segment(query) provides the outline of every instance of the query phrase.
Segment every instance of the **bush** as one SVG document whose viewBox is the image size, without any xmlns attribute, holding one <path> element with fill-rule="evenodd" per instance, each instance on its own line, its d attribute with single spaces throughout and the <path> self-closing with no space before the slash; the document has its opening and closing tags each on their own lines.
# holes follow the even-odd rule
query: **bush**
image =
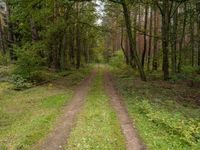
<svg viewBox="0 0 200 150">
<path fill-rule="evenodd" d="M 11 79 L 11 80 L 14 85 L 14 89 L 19 90 L 26 88 L 32 87 L 31 86 L 31 84 L 26 82 L 28 81 L 27 80 L 21 76 L 19 75 L 13 75 Z"/>
<path fill-rule="evenodd" d="M 42 64 L 44 61 L 44 59 L 42 55 L 43 49 L 44 48 L 42 44 L 40 43 L 33 43 L 35 44 L 30 43 L 26 43 L 24 46 L 20 47 L 15 47 L 15 49 L 17 56 L 17 63 L 16 61 L 17 66 L 14 70 L 14 74 L 16 75 L 20 75 L 21 76 L 25 79 L 31 81 L 33 81 L 36 76 L 39 76 L 39 71 L 41 68 Z"/>
<path fill-rule="evenodd" d="M 124 68 L 126 65 L 124 55 L 122 51 L 120 49 L 118 52 L 117 50 L 111 58 L 109 62 L 109 64 L 113 67 L 120 68 Z"/>
</svg>

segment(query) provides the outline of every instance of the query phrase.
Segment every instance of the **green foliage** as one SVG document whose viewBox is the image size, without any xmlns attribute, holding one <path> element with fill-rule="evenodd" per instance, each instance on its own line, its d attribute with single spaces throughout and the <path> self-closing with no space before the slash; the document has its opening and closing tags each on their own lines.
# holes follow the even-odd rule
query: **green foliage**
<svg viewBox="0 0 200 150">
<path fill-rule="evenodd" d="M 0 51 L 0 65 L 5 65 L 9 64 L 10 58 L 9 60 L 9 55 L 7 54 L 3 55 Z"/>
<path fill-rule="evenodd" d="M 182 69 L 181 73 L 176 73 L 176 74 L 171 76 L 170 79 L 170 81 L 174 83 L 178 81 L 184 80 L 188 80 L 195 81 L 199 80 L 198 73 L 198 69 L 199 71 L 198 67 L 194 67 L 190 65 L 184 65 L 183 67 L 182 65 Z"/>
<path fill-rule="evenodd" d="M 44 47 L 42 43 L 27 43 L 21 47 L 15 47 L 15 49 L 17 56 L 17 61 L 16 63 L 17 65 L 14 71 L 14 74 L 22 76 L 25 80 L 26 79 L 30 81 L 33 81 L 36 76 L 39 76 L 40 72 L 39 71 L 41 68 L 41 66 L 44 62 L 43 54 L 44 50 Z"/>
<path fill-rule="evenodd" d="M 140 82 L 136 80 L 132 76 L 131 72 L 127 72 L 126 70 L 122 70 L 115 73 L 115 77 L 114 81 L 119 91 L 123 96 L 130 115 L 133 119 L 135 121 L 135 125 L 144 141 L 147 145 L 148 149 L 158 150 L 163 149 L 198 149 L 200 146 L 200 127 L 199 112 L 200 110 L 198 106 L 194 106 L 189 103 L 180 102 L 176 102 L 177 97 L 175 97 L 172 91 L 164 88 L 158 87 L 153 87 L 152 83 L 148 83 Z"/>
<path fill-rule="evenodd" d="M 26 88 L 27 88 L 31 87 L 31 83 L 27 83 L 27 80 L 20 75 L 12 75 L 12 76 L 11 80 L 14 85 L 14 89 L 19 90 Z"/>
<path fill-rule="evenodd" d="M 200 136 L 199 138 L 200 132 L 200 121 L 197 119 L 189 119 L 189 120 L 181 115 L 180 113 L 176 113 L 172 114 L 168 112 L 165 110 L 159 110 L 155 107 L 147 100 L 141 100 L 136 102 L 138 111 L 141 113 L 143 113 L 148 119 L 148 120 L 153 122 L 159 125 L 161 125 L 172 134 L 178 134 L 182 140 L 191 145 L 196 145 L 199 141 L 200 143 Z"/>
<path fill-rule="evenodd" d="M 123 52 L 121 50 L 117 50 L 119 51 L 116 51 L 110 59 L 109 63 L 112 67 L 119 68 L 124 68 L 126 66 Z"/>
<path fill-rule="evenodd" d="M 1 83 L 0 86 L 0 140 L 0 149 L 4 150 L 10 149 L 14 150 L 19 149 L 40 149 L 38 148 L 34 148 L 34 145 L 48 134 L 55 124 L 56 119 L 62 112 L 62 107 L 67 104 L 74 92 L 70 89 L 76 84 L 82 80 L 89 73 L 91 69 L 90 67 L 83 69 L 82 67 L 79 71 L 75 70 L 71 70 L 69 74 L 65 73 L 65 77 L 63 77 L 59 80 L 52 81 L 51 83 L 20 91 L 10 90 L 1 90 Z M 53 73 L 48 72 L 49 76 L 55 77 Z"/>
</svg>

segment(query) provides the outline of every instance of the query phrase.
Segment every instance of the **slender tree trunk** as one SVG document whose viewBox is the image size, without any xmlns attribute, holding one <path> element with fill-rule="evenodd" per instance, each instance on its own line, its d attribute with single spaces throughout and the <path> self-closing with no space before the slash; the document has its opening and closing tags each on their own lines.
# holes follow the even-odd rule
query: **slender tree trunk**
<svg viewBox="0 0 200 150">
<path fill-rule="evenodd" d="M 66 61 L 67 55 L 66 57 L 67 43 L 67 37 L 66 33 L 67 35 L 66 31 L 66 29 L 63 36 L 63 41 L 62 39 L 63 43 L 62 49 L 61 60 L 61 67 L 62 71 L 64 69 L 66 69 L 67 59 Z"/>
<path fill-rule="evenodd" d="M 32 18 L 31 16 L 29 20 L 31 31 L 31 33 L 32 41 L 35 42 L 38 40 L 38 34 L 36 25 L 33 19 Z"/>
<path fill-rule="evenodd" d="M 81 46 L 80 31 L 79 16 L 79 4 L 78 2 L 76 6 L 77 8 L 77 17 L 76 32 L 76 42 L 77 46 L 76 44 L 77 48 L 77 50 L 76 59 L 77 57 L 76 62 L 76 68 L 79 69 L 80 67 L 80 63 L 81 59 L 80 61 L 81 57 L 80 59 L 81 55 L 80 57 L 81 53 L 80 55 L 81 51 Z"/>
<path fill-rule="evenodd" d="M 158 57 L 157 59 L 158 55 L 157 57 L 158 45 L 158 38 L 157 40 L 158 31 L 157 33 L 158 27 L 158 22 L 157 9 L 155 9 L 154 12 L 154 37 L 153 42 L 154 40 L 153 45 L 153 70 L 157 70 L 158 66 Z"/>
<path fill-rule="evenodd" d="M 149 39 L 149 44 L 148 57 L 147 69 L 149 72 L 150 68 L 151 55 L 152 41 L 152 26 L 153 20 L 152 22 L 153 18 L 152 20 L 153 16 L 152 8 L 150 8 L 150 21 L 149 32 L 150 36 Z"/>
<path fill-rule="evenodd" d="M 16 56 L 14 52 L 12 44 L 14 44 L 15 41 L 14 40 L 13 25 L 10 20 L 11 11 L 10 10 L 10 5 L 8 1 L 6 1 L 7 8 L 8 20 L 8 46 L 10 54 L 10 58 L 11 62 L 15 60 L 16 60 Z"/>
<path fill-rule="evenodd" d="M 127 66 L 129 63 L 129 59 L 128 54 L 127 54 L 125 49 L 124 48 L 123 43 L 124 39 L 123 41 L 124 34 L 124 30 L 122 25 L 121 30 L 121 48 L 123 52 L 126 62 Z"/>
<path fill-rule="evenodd" d="M 3 27 L 0 19 L 0 44 L 3 56 L 4 55 L 6 54 L 6 49 L 4 39 L 3 31 Z"/>
<path fill-rule="evenodd" d="M 177 70 L 177 32 L 178 20 L 177 16 L 178 18 L 177 14 L 178 16 L 178 11 L 177 9 L 173 17 L 173 21 L 172 32 L 172 39 L 171 41 L 172 45 L 171 43 L 172 51 L 172 74 L 175 74 Z"/>
<path fill-rule="evenodd" d="M 164 80 L 168 80 L 169 78 L 169 60 L 168 56 L 169 50 L 169 34 L 170 30 L 169 32 L 170 22 L 170 9 L 169 0 L 165 0 L 164 2 L 163 0 L 163 4 L 162 21 L 162 41 L 163 57 L 163 68 Z"/>
<path fill-rule="evenodd" d="M 181 38 L 179 44 L 179 57 L 178 70 L 179 74 L 181 72 L 182 62 L 182 57 L 183 45 L 185 37 L 185 31 L 186 27 L 187 15 L 186 10 L 187 12 L 187 5 L 185 2 L 184 7 L 184 13 L 185 11 L 183 25 L 182 29 L 182 33 Z"/>
<path fill-rule="evenodd" d="M 192 15 L 190 18 L 190 41 L 191 47 L 190 45 L 191 49 L 191 53 L 192 51 L 191 56 L 191 63 L 193 67 L 195 64 L 194 57 L 195 53 L 194 40 L 194 23 L 192 19 Z"/>
<path fill-rule="evenodd" d="M 141 79 L 144 81 L 146 81 L 146 77 L 143 69 L 138 56 L 137 51 L 132 48 L 134 48 L 134 44 L 135 44 L 133 39 L 132 30 L 130 17 L 128 8 L 125 0 L 122 0 L 121 4 L 122 4 L 124 16 L 127 30 L 128 38 L 129 36 L 130 52 L 131 56 L 134 58 L 134 62 L 135 62 L 138 68 L 140 75 Z"/>
<path fill-rule="evenodd" d="M 198 40 L 197 39 L 198 43 L 198 59 L 197 57 L 198 63 L 199 68 L 200 66 L 200 0 L 198 0 L 197 4 L 197 8 L 198 16 L 197 15 L 198 19 L 197 24 L 197 31 L 198 29 L 197 33 L 198 32 L 197 34 L 198 38 L 197 36 Z"/>
<path fill-rule="evenodd" d="M 146 37 L 147 32 L 147 28 L 148 16 L 148 5 L 146 5 L 145 8 L 145 15 L 144 30 L 144 48 L 142 54 L 142 60 L 141 61 L 143 69 L 144 68 L 145 54 L 146 56 L 147 46 L 147 37 L 146 39 L 147 35 Z"/>
<path fill-rule="evenodd" d="M 73 65 L 74 67 L 75 63 L 75 52 L 74 45 L 75 47 L 74 33 L 74 27 L 70 26 L 72 27 L 69 27 L 70 39 L 69 38 L 70 42 L 69 40 L 69 46 L 70 50 L 69 51 L 70 61 L 71 65 Z"/>
</svg>

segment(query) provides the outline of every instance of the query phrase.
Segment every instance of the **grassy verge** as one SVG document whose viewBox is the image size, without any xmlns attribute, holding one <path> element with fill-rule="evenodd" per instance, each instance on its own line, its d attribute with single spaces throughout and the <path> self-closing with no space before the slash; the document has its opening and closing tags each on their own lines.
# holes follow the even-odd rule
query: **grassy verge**
<svg viewBox="0 0 200 150">
<path fill-rule="evenodd" d="M 123 137 L 121 133 L 119 124 L 116 117 L 114 110 L 110 107 L 108 100 L 108 96 L 105 93 L 103 85 L 102 73 L 98 73 L 98 74 L 94 81 L 86 99 L 86 102 L 84 106 L 83 110 L 80 114 L 75 128 L 73 130 L 66 146 L 66 149 L 73 150 L 108 150 L 120 150 L 125 149 L 125 145 Z"/>
<path fill-rule="evenodd" d="M 149 149 L 156 150 L 181 149 L 200 149 L 200 108 L 197 104 L 191 103 L 187 100 L 183 100 L 178 90 L 177 92 L 174 84 L 170 89 L 168 83 L 159 81 L 147 82 L 142 82 L 133 76 L 133 74 L 129 71 L 122 70 L 120 71 L 114 71 L 114 78 L 115 84 L 119 91 L 122 95 L 124 99 L 130 115 L 135 122 L 140 135 L 143 139 Z M 188 92 L 194 92 L 195 89 L 187 89 Z M 182 88 L 183 92 L 187 87 L 178 87 L 179 89 Z"/>
<path fill-rule="evenodd" d="M 78 71 L 72 70 L 70 72 L 66 72 L 58 76 L 66 76 L 46 84 L 25 90 L 21 91 L 16 91 L 9 89 L 7 83 L 1 83 L 0 90 L 0 149 L 30 149 L 32 145 L 36 143 L 40 139 L 45 136 L 48 132 L 53 126 L 56 118 L 62 111 L 62 107 L 67 104 L 71 97 L 73 93 L 73 86 L 80 82 L 90 71 L 90 69 L 82 69 Z"/>
</svg>

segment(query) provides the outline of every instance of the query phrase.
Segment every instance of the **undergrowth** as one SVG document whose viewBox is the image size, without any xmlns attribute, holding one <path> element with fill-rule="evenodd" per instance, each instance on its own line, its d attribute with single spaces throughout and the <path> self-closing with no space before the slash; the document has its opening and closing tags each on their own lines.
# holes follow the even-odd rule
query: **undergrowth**
<svg viewBox="0 0 200 150">
<path fill-rule="evenodd" d="M 192 149 L 196 150 L 200 148 L 200 110 L 199 106 L 179 100 L 177 102 L 176 96 L 172 93 L 170 89 L 166 89 L 161 87 L 157 87 L 150 83 L 146 82 L 142 82 L 137 79 L 133 75 L 130 71 L 123 70 L 119 71 L 115 71 L 114 80 L 117 87 L 119 91 L 123 97 L 129 113 L 132 118 L 135 122 L 136 127 L 138 130 L 140 135 L 143 139 L 149 149 L 155 150 L 182 149 Z"/>
<path fill-rule="evenodd" d="M 55 80 L 43 85 L 28 89 L 27 90 L 17 91 L 10 89 L 7 84 L 0 84 L 0 149 L 3 150 L 11 149 L 14 150 L 20 149 L 21 150 L 26 150 L 31 148 L 43 137 L 47 134 L 50 130 L 54 126 L 56 118 L 61 114 L 63 106 L 67 105 L 67 103 L 70 99 L 73 93 L 72 87 L 78 83 L 90 72 L 90 68 L 82 69 L 78 71 L 73 70 L 68 73 L 62 73 L 65 75 L 59 75 L 60 79 Z"/>
</svg>

